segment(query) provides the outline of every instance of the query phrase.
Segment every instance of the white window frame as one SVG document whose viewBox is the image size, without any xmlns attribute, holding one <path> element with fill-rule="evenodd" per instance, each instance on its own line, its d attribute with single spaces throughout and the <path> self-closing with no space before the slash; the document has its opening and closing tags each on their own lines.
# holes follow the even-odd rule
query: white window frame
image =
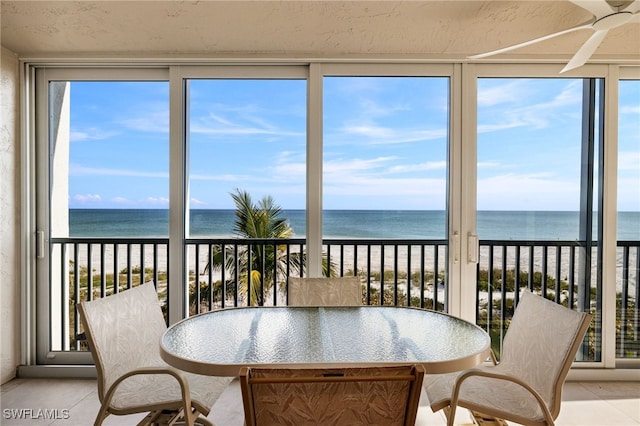
<svg viewBox="0 0 640 426">
<path fill-rule="evenodd" d="M 50 269 L 48 261 L 37 256 L 36 232 L 42 231 L 49 236 L 49 214 L 48 195 L 37 192 L 49 186 L 49 176 L 38 169 L 38 164 L 48 164 L 49 133 L 47 119 L 48 99 L 35 103 L 34 91 L 48 97 L 48 81 L 119 80 L 169 81 L 170 99 L 170 155 L 183 160 L 170 162 L 170 241 L 171 294 L 170 305 L 182 307 L 170 313 L 170 323 L 179 320 L 186 308 L 186 296 L 175 290 L 185 277 L 182 240 L 187 224 L 184 215 L 188 191 L 185 179 L 188 169 L 184 130 L 184 78 L 285 78 L 295 76 L 308 79 L 307 170 L 307 242 L 311 273 L 319 273 L 322 245 L 322 77 L 334 75 L 447 76 L 451 79 L 448 218 L 449 224 L 449 313 L 475 321 L 475 263 L 468 262 L 469 245 L 466 236 L 476 234 L 476 127 L 477 79 L 483 77 L 528 78 L 545 77 L 558 78 L 562 64 L 501 63 L 482 64 L 476 63 L 377 62 L 317 61 L 309 62 L 274 60 L 267 63 L 239 62 L 235 64 L 214 63 L 198 65 L 167 62 L 154 65 L 135 61 L 93 65 L 83 60 L 57 62 L 42 60 L 23 64 L 22 113 L 23 118 L 22 169 L 23 248 L 22 253 L 22 360 L 25 365 L 91 363 L 89 354 L 48 352 L 49 343 L 37 334 L 37 329 L 48 329 L 50 318 L 48 304 L 51 288 L 37 284 Z M 616 219 L 618 82 L 622 79 L 640 79 L 640 66 L 593 64 L 563 74 L 569 77 L 595 77 L 604 79 L 606 89 L 604 196 L 603 282 L 615 281 Z M 615 286 L 603 286 L 602 359 L 599 363 L 581 363 L 581 367 L 611 369 L 616 367 L 615 350 Z"/>
</svg>

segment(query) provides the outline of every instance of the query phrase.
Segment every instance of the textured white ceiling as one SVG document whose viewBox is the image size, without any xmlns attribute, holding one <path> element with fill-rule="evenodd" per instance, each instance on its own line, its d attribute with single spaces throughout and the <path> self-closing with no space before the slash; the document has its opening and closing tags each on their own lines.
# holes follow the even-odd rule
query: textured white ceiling
<svg viewBox="0 0 640 426">
<path fill-rule="evenodd" d="M 361 57 L 456 58 L 495 49 L 568 28 L 592 19 L 591 13 L 566 0 L 506 1 L 326 1 L 9 1 L 1 0 L 1 44 L 24 57 L 47 55 L 77 56 L 86 55 L 160 57 L 200 56 L 205 57 L 243 56 L 247 57 L 324 58 Z M 629 25 L 610 31 L 594 57 L 640 60 L 640 25 Z M 591 30 L 569 34 L 512 52 L 512 55 L 527 55 L 531 57 L 570 57 L 590 35 Z"/>
</svg>

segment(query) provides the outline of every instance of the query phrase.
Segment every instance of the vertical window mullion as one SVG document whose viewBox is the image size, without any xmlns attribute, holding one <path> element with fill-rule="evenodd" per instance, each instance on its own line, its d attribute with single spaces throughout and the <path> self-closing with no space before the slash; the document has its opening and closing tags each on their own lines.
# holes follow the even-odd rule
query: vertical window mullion
<svg viewBox="0 0 640 426">
<path fill-rule="evenodd" d="M 169 236 L 168 267 L 169 271 L 167 289 L 168 310 L 167 317 L 170 325 L 182 319 L 188 312 L 188 302 L 186 285 L 188 281 L 186 260 L 188 247 L 183 244 L 185 236 L 185 231 L 188 227 L 186 216 L 188 190 L 186 176 L 188 171 L 187 154 L 189 140 L 187 139 L 188 131 L 185 118 L 188 114 L 187 81 L 182 78 L 179 66 L 170 67 L 169 126 L 170 161 L 169 168 L 170 183 L 169 194 Z"/>
<path fill-rule="evenodd" d="M 323 156 L 323 137 L 322 133 L 323 113 L 323 96 L 322 69 L 320 64 L 311 64 L 309 71 L 307 105 L 308 109 L 307 120 L 307 189 L 306 193 L 307 215 L 307 277 L 322 277 L 322 188 Z"/>
</svg>

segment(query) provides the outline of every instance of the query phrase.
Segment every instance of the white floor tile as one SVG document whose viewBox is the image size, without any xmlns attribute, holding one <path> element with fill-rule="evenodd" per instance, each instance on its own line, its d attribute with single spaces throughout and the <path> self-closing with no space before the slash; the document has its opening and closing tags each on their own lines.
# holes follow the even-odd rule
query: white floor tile
<svg viewBox="0 0 640 426">
<path fill-rule="evenodd" d="M 70 426 L 92 425 L 99 407 L 96 380 L 82 380 L 16 379 L 0 387 L 2 412 L 0 426 L 29 426 L 33 425 Z M 567 382 L 564 387 L 562 408 L 556 423 L 559 426 L 640 426 L 640 383 L 632 382 Z M 239 382 L 234 380 L 213 407 L 208 418 L 218 426 L 243 426 L 244 418 Z M 442 412 L 432 413 L 426 398 L 421 398 L 417 425 L 444 426 L 446 421 Z M 145 414 L 125 416 L 109 416 L 103 425 L 107 426 L 131 425 L 137 423 Z M 472 422 L 466 410 L 458 410 L 456 416 L 456 424 L 464 424 Z"/>
</svg>

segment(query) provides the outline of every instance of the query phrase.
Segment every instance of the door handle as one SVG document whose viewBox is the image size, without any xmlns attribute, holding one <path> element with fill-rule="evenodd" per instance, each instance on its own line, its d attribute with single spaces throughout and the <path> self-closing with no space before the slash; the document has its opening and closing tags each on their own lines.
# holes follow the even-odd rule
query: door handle
<svg viewBox="0 0 640 426">
<path fill-rule="evenodd" d="M 458 231 L 453 232 L 453 260 L 455 264 L 459 263 L 460 259 L 460 235 Z"/>
<path fill-rule="evenodd" d="M 467 263 L 478 263 L 479 240 L 477 235 L 470 232 L 468 232 L 467 237 Z"/>
<path fill-rule="evenodd" d="M 45 256 L 45 240 L 44 233 L 41 229 L 36 232 L 36 258 L 39 259 L 43 259 Z"/>
</svg>

